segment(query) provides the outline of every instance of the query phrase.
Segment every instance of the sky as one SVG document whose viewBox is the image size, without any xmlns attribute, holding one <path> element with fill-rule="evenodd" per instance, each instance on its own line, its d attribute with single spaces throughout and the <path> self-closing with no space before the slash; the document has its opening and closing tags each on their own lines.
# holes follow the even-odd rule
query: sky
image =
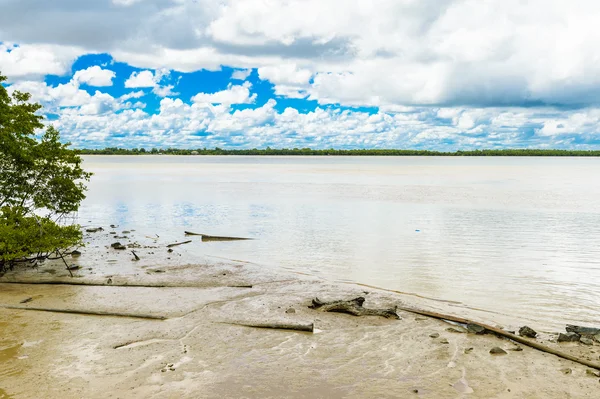
<svg viewBox="0 0 600 399">
<path fill-rule="evenodd" d="M 7 89 L 30 92 L 33 100 L 42 104 L 46 122 L 54 125 L 76 148 L 167 148 L 402 148 L 452 151 L 482 148 L 543 148 L 600 149 L 600 2 L 591 0 L 78 0 L 0 0 L 0 73 L 8 77 Z"/>
</svg>

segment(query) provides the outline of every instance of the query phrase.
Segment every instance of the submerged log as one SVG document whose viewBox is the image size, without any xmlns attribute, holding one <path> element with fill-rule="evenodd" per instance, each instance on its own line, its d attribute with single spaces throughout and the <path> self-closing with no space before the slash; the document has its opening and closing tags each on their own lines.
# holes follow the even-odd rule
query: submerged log
<svg viewBox="0 0 600 399">
<path fill-rule="evenodd" d="M 393 319 L 401 319 L 399 315 L 396 312 L 397 308 L 379 309 L 369 309 L 362 306 L 365 301 L 365 297 L 358 297 L 350 300 L 341 300 L 329 302 L 323 302 L 317 298 L 313 299 L 312 304 L 309 308 L 327 312 L 334 312 L 347 313 L 356 316 L 378 316 Z"/>
<path fill-rule="evenodd" d="M 239 237 L 219 236 L 214 236 L 186 231 L 184 232 L 186 236 L 202 236 L 201 240 L 204 241 L 226 241 L 247 240 L 252 240 L 252 238 Z"/>
<path fill-rule="evenodd" d="M 160 320 L 164 320 L 167 318 L 164 316 L 160 316 L 140 314 L 124 313 L 118 312 L 96 311 L 91 311 L 71 309 L 42 308 L 40 307 L 19 306 L 11 305 L 0 305 L 1 308 L 19 310 L 27 310 L 48 312 L 87 315 L 103 316 L 124 317 L 147 319 Z"/>
</svg>

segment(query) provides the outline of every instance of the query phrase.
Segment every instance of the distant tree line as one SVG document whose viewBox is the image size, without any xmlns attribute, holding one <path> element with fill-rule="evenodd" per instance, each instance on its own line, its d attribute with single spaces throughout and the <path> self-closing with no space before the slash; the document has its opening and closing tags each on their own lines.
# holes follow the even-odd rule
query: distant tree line
<svg viewBox="0 0 600 399">
<path fill-rule="evenodd" d="M 254 155 L 313 156 L 571 156 L 582 156 L 586 157 L 595 156 L 600 156 L 600 150 L 572 150 L 550 149 L 495 149 L 446 152 L 423 150 L 393 149 L 314 149 L 307 148 L 275 149 L 268 147 L 264 149 L 223 149 L 219 148 L 209 149 L 205 148 L 197 149 L 188 149 L 166 148 L 162 149 L 154 148 L 148 150 L 144 148 L 134 148 L 130 149 L 111 147 L 101 149 L 82 149 L 76 150 L 79 154 L 86 155 L 155 155 L 159 154 L 172 155 Z"/>
</svg>

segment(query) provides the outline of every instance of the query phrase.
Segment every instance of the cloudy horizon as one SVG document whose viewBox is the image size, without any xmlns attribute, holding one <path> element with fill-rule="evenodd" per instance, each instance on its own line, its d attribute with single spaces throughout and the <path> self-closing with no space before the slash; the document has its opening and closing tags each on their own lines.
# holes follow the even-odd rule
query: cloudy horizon
<svg viewBox="0 0 600 399">
<path fill-rule="evenodd" d="M 73 0 L 0 0 L 0 72 L 8 77 L 9 90 L 27 91 L 43 105 L 47 121 L 59 129 L 63 137 L 79 148 L 131 147 L 228 148 L 396 148 L 442 150 L 497 148 L 540 148 L 599 149 L 600 141 L 600 32 L 595 28 L 600 16 L 600 3 L 592 1 L 538 0 L 376 0 L 368 2 L 356 0 L 100 0 L 92 2 Z"/>
</svg>

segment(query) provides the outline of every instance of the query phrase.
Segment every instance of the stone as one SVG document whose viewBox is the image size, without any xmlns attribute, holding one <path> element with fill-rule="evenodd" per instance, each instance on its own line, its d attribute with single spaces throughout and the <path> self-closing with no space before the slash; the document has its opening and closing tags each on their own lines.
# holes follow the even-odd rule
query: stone
<svg viewBox="0 0 600 399">
<path fill-rule="evenodd" d="M 82 253 L 80 251 L 76 250 L 75 250 L 71 252 L 71 256 L 74 257 L 82 256 L 81 255 Z"/>
<path fill-rule="evenodd" d="M 130 234 L 131 232 L 127 230 L 125 230 L 121 232 L 123 233 L 121 234 Z"/>
<path fill-rule="evenodd" d="M 595 342 L 591 339 L 587 337 L 581 337 L 579 341 L 585 345 L 593 345 L 594 343 Z"/>
<path fill-rule="evenodd" d="M 467 323 L 467 328 L 468 332 L 478 334 L 484 334 L 486 330 L 485 328 L 479 325 L 471 323 L 469 323 L 468 325 Z"/>
<path fill-rule="evenodd" d="M 446 329 L 447 332 L 456 333 L 468 333 L 466 332 L 468 331 L 461 327 L 456 328 L 452 327 Z"/>
<path fill-rule="evenodd" d="M 521 346 L 517 346 L 513 348 L 508 349 L 512 351 L 518 351 L 516 352 L 523 351 L 523 348 Z"/>
<path fill-rule="evenodd" d="M 508 353 L 503 349 L 499 347 L 495 347 L 491 349 L 489 353 L 495 355 L 504 355 Z"/>
<path fill-rule="evenodd" d="M 465 354 L 468 354 L 472 352 L 474 348 L 470 347 L 472 348 L 465 348 L 464 351 Z"/>
<path fill-rule="evenodd" d="M 439 336 L 439 333 L 433 333 L 428 336 L 431 338 L 439 338 L 440 334 Z"/>
<path fill-rule="evenodd" d="M 445 339 L 441 339 L 440 342 L 442 344 L 449 344 L 449 341 L 448 340 L 444 338 Z"/>
<path fill-rule="evenodd" d="M 596 370 L 590 369 L 586 369 L 586 375 L 596 377 L 600 377 L 600 372 Z"/>
<path fill-rule="evenodd" d="M 295 309 L 293 308 L 288 308 L 285 313 L 290 314 L 296 313 Z"/>
<path fill-rule="evenodd" d="M 572 332 L 567 332 L 569 333 L 560 333 L 558 337 L 558 342 L 576 342 L 580 340 L 580 335 L 576 333 Z"/>
<path fill-rule="evenodd" d="M 532 338 L 536 338 L 537 334 L 537 332 L 529 327 L 528 326 L 524 326 L 519 329 L 519 335 L 525 337 Z"/>
<path fill-rule="evenodd" d="M 90 228 L 86 229 L 86 232 L 93 233 L 101 231 L 103 231 L 103 228 L 102 227 L 98 227 L 96 228 Z"/>
<path fill-rule="evenodd" d="M 568 375 L 568 374 L 572 374 L 572 369 L 568 368 L 565 368 L 560 370 L 563 374 Z"/>
</svg>

